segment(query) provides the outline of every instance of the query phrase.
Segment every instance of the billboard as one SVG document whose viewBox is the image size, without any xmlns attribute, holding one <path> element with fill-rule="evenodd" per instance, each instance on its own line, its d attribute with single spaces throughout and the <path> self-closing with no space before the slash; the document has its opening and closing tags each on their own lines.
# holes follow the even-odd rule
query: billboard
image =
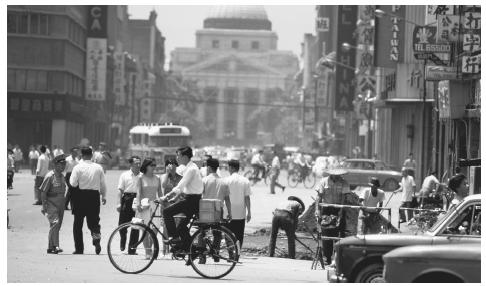
<svg viewBox="0 0 486 286">
<path fill-rule="evenodd" d="M 107 15 L 108 9 L 106 5 L 94 5 L 92 6 L 88 6 L 88 12 L 87 35 L 88 38 L 107 38 Z"/>
<path fill-rule="evenodd" d="M 341 48 L 343 43 L 347 43 L 353 46 L 356 46 L 356 38 L 353 36 L 356 29 L 357 15 L 358 9 L 356 5 L 340 5 L 338 9 L 338 15 L 337 50 L 335 79 L 336 81 L 335 104 L 335 110 L 340 111 L 353 111 L 353 102 L 355 91 L 355 72 L 354 68 L 356 65 L 356 51 L 352 49 L 346 50 Z"/>
<path fill-rule="evenodd" d="M 374 45 L 376 50 L 375 53 L 375 66 L 387 68 L 396 69 L 396 62 L 403 62 L 405 35 L 405 21 L 402 20 L 405 16 L 406 7 L 398 5 L 380 5 L 375 7 L 389 14 L 397 16 L 395 17 L 384 17 L 375 19 L 375 24 L 376 36 Z"/>
<path fill-rule="evenodd" d="M 106 84 L 107 52 L 107 39 L 99 38 L 88 38 L 86 50 L 87 50 L 86 61 L 86 100 L 103 101 L 105 100 L 106 90 Z"/>
</svg>

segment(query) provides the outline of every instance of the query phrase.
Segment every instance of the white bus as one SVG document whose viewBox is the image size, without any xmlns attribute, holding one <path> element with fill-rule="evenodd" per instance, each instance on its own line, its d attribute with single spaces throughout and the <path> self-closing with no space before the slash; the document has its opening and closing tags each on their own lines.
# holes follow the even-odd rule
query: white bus
<svg viewBox="0 0 486 286">
<path fill-rule="evenodd" d="M 151 157 L 156 159 L 157 166 L 157 170 L 164 169 L 164 161 L 171 158 L 175 159 L 177 149 L 182 146 L 191 146 L 191 135 L 189 130 L 186 126 L 174 125 L 171 123 L 159 124 L 161 123 L 143 123 L 131 128 L 129 132 L 130 140 L 128 151 L 128 157 L 136 155 L 142 158 Z"/>
</svg>

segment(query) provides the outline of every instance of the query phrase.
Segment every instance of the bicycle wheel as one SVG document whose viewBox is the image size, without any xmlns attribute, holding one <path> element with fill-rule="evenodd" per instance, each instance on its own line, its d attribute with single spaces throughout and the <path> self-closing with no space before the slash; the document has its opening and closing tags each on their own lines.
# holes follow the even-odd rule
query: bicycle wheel
<svg viewBox="0 0 486 286">
<path fill-rule="evenodd" d="M 312 174 L 307 175 L 303 182 L 304 186 L 305 187 L 309 189 L 313 188 L 316 182 L 316 177 L 314 173 L 310 173 Z"/>
<path fill-rule="evenodd" d="M 289 173 L 287 178 L 288 184 L 289 186 L 294 188 L 298 185 L 299 181 L 299 177 L 297 173 L 293 172 L 292 172 L 290 173 Z"/>
<path fill-rule="evenodd" d="M 256 184 L 256 181 L 253 174 L 254 173 L 253 170 L 249 170 L 244 173 L 244 177 L 246 177 L 250 182 L 250 183 L 252 186 Z"/>
<path fill-rule="evenodd" d="M 134 274 L 142 272 L 148 268 L 158 256 L 159 248 L 158 242 L 155 234 L 148 226 L 141 224 L 125 223 L 116 228 L 110 236 L 108 242 L 107 251 L 110 261 L 115 268 L 124 273 Z"/>
<path fill-rule="evenodd" d="M 227 228 L 220 226 L 211 226 L 200 229 L 193 235 L 189 253 L 189 257 L 192 268 L 200 275 L 205 278 L 216 279 L 224 277 L 233 270 L 239 258 L 239 246 L 234 236 Z"/>
</svg>

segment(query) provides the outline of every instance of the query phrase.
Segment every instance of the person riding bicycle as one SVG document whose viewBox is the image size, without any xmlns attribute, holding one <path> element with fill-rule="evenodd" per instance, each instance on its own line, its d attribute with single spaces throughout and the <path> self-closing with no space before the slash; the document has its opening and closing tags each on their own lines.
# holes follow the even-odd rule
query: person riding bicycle
<svg viewBox="0 0 486 286">
<path fill-rule="evenodd" d="M 176 154 L 178 163 L 186 166 L 182 172 L 182 178 L 172 191 L 159 199 L 162 201 L 166 201 L 174 195 L 183 196 L 182 200 L 168 207 L 163 210 L 163 216 L 169 237 L 168 242 L 180 249 L 187 249 L 190 245 L 190 235 L 187 226 L 188 223 L 194 214 L 198 214 L 199 210 L 199 203 L 203 190 L 203 185 L 198 166 L 190 159 L 194 156 L 191 147 L 182 147 L 177 150 Z M 181 213 L 184 213 L 185 217 L 176 228 L 174 216 Z"/>
<path fill-rule="evenodd" d="M 296 158 L 294 162 L 297 167 L 297 168 L 299 171 L 302 179 L 306 177 L 307 176 L 308 172 L 311 168 L 311 167 L 309 163 L 306 159 L 304 155 L 301 153 L 299 153 Z"/>
<path fill-rule="evenodd" d="M 254 178 L 257 179 L 259 178 L 259 174 L 261 170 L 262 174 L 261 178 L 264 178 L 266 174 L 266 163 L 263 159 L 263 150 L 259 150 L 258 153 L 254 154 L 251 160 L 251 164 L 254 170 Z"/>
</svg>

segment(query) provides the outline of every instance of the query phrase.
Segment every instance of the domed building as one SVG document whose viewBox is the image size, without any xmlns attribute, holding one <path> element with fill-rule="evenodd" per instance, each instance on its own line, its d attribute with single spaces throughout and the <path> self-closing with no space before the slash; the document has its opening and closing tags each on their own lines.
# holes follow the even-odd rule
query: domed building
<svg viewBox="0 0 486 286">
<path fill-rule="evenodd" d="M 197 142 L 203 142 L 207 144 L 255 144 L 259 135 L 271 133 L 278 122 L 272 122 L 271 118 L 254 121 L 252 115 L 261 104 L 282 103 L 283 99 L 293 82 L 293 77 L 298 70 L 298 57 L 290 51 L 277 51 L 277 44 L 278 36 L 272 29 L 272 25 L 263 6 L 216 6 L 211 9 L 203 23 L 203 29 L 196 30 L 196 48 L 176 48 L 171 54 L 171 70 L 174 74 L 182 76 L 184 80 L 195 81 L 204 103 L 198 106 L 197 118 L 209 128 L 208 139 L 194 138 Z"/>
</svg>

